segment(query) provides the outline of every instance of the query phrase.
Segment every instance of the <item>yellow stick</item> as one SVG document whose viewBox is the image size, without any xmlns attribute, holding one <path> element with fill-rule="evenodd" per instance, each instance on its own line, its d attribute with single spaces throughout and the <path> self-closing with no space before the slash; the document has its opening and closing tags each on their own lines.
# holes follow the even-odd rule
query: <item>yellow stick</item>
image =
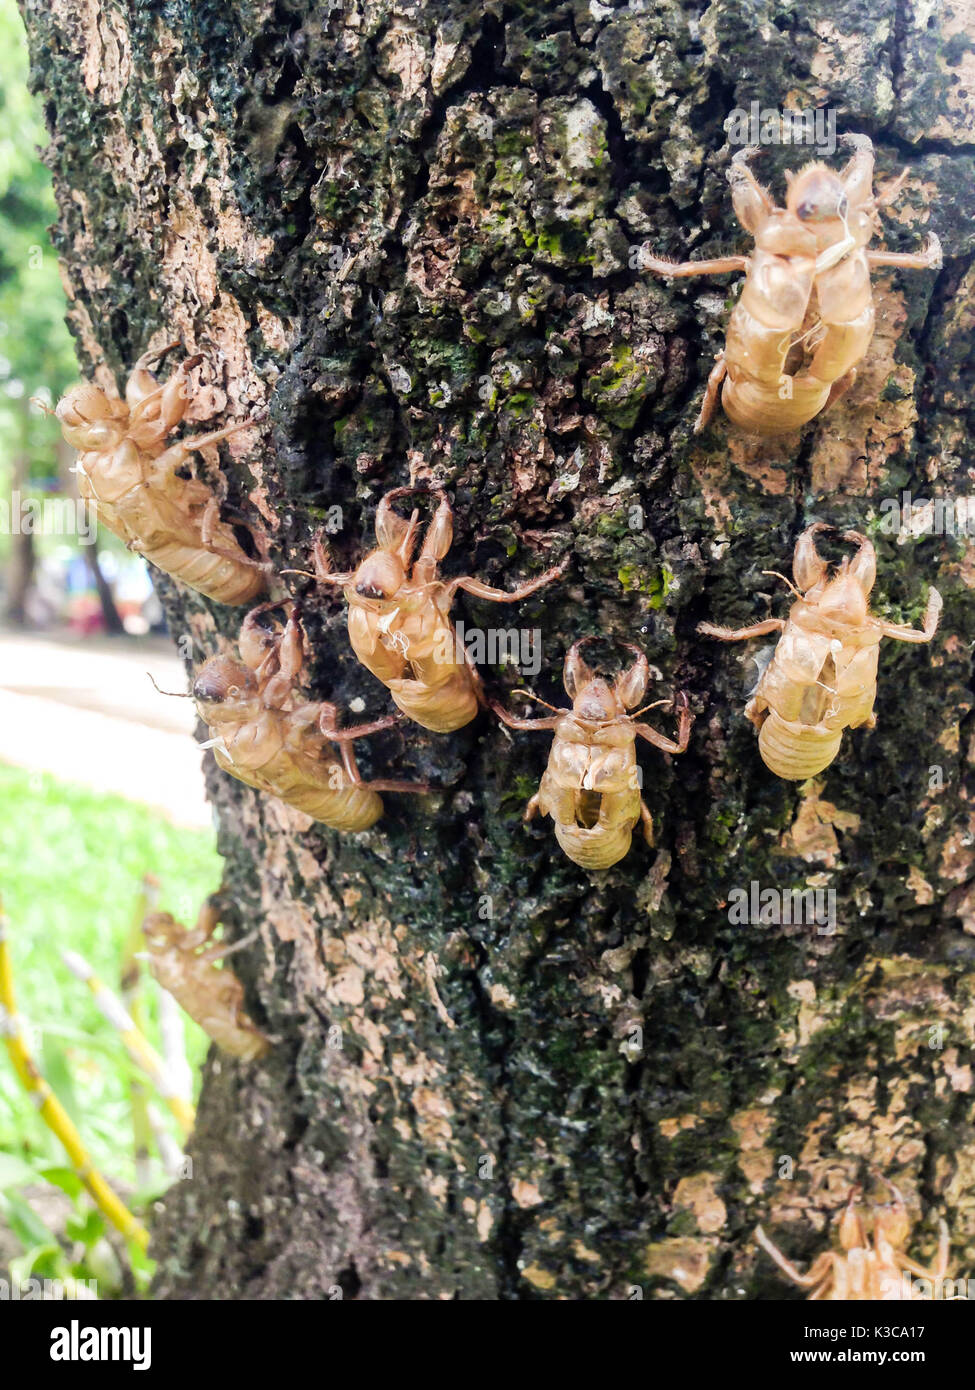
<svg viewBox="0 0 975 1390">
<path fill-rule="evenodd" d="M 121 1000 L 139 1031 L 145 1034 L 141 963 L 138 956 L 143 944 L 142 923 L 146 914 L 158 896 L 158 885 L 152 875 L 145 875 L 123 949 L 120 973 L 120 990 Z M 131 1074 L 129 1084 L 137 1181 L 140 1187 L 148 1187 L 151 1178 L 150 1153 L 153 1142 L 153 1132 L 148 1112 L 148 1089 L 141 1074 L 136 1071 Z"/>
<path fill-rule="evenodd" d="M 163 1060 L 141 1032 L 116 995 L 102 983 L 84 959 L 75 952 L 65 951 L 61 955 L 69 970 L 88 985 L 101 1012 L 119 1033 L 132 1061 L 148 1076 L 187 1136 L 192 1131 L 195 1117 L 194 1109 L 180 1093 L 178 1084 L 172 1078 Z"/>
<path fill-rule="evenodd" d="M 64 1146 L 73 1167 L 99 1209 L 125 1238 L 134 1241 L 143 1251 L 148 1247 L 149 1233 L 123 1203 L 92 1163 L 78 1131 L 35 1064 L 24 1042 L 16 1005 L 11 961 L 7 939 L 8 922 L 0 906 L 0 1031 L 17 1075 L 25 1089 L 33 1098 L 42 1119 Z"/>
</svg>

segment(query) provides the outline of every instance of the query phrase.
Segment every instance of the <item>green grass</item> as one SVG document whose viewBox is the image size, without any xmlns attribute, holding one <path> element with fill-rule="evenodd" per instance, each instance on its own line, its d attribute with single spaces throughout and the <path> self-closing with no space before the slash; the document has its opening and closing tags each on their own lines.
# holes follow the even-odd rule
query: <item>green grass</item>
<svg viewBox="0 0 975 1390">
<path fill-rule="evenodd" d="M 201 900 L 219 885 L 221 868 L 212 832 L 177 828 L 145 806 L 57 782 L 53 777 L 0 765 L 0 889 L 9 923 L 9 937 L 20 1015 L 29 1023 L 31 1046 L 37 1061 L 75 1121 L 94 1160 L 108 1178 L 129 1187 L 134 1181 L 131 1116 L 128 1093 L 129 1063 L 117 1034 L 101 1016 L 87 987 L 67 970 L 59 956 L 63 948 L 78 951 L 106 984 L 117 990 L 121 950 L 132 920 L 143 874 L 152 872 L 162 884 L 160 906 L 185 922 L 194 920 Z M 0 1192 L 10 1185 L 24 1160 L 35 1171 L 64 1164 L 64 1153 L 20 1087 L 4 1050 L 0 1047 Z M 204 1033 L 186 1019 L 187 1056 L 197 1072 L 208 1047 Z"/>
</svg>

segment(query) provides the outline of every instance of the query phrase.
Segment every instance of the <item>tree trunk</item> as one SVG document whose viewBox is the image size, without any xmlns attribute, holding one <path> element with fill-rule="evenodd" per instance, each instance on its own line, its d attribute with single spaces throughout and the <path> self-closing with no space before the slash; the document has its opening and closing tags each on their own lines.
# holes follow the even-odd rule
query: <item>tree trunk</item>
<svg viewBox="0 0 975 1390">
<path fill-rule="evenodd" d="M 85 546 L 84 551 L 85 561 L 99 600 L 106 632 L 111 635 L 122 635 L 125 631 L 124 624 L 119 614 L 110 585 L 102 571 L 96 546 Z"/>
<path fill-rule="evenodd" d="M 96 533 L 95 542 L 82 547 L 84 558 L 100 604 L 105 630 L 110 635 L 124 635 L 125 627 L 117 608 L 111 586 L 105 576 L 100 563 Z M 77 453 L 61 439 L 58 449 L 58 474 L 61 490 L 76 500 L 80 497 L 74 465 Z"/>
<path fill-rule="evenodd" d="M 548 821 L 520 822 L 547 759 L 548 739 L 509 733 L 490 716 L 446 737 L 406 724 L 367 743 L 365 775 L 429 779 L 440 791 L 426 800 L 387 795 L 387 816 L 368 834 L 341 837 L 206 765 L 239 932 L 257 926 L 262 944 L 239 964 L 251 1009 L 279 1041 L 265 1062 L 209 1061 L 193 1145 L 194 1177 L 170 1190 L 155 1228 L 159 1293 L 170 1298 L 798 1298 L 751 1238 L 759 1220 L 799 1264 L 828 1246 L 827 1220 L 871 1164 L 902 1185 L 916 1221 L 909 1253 L 929 1260 L 945 1215 L 957 1270 L 975 1259 L 975 1138 L 971 1054 L 975 1007 L 975 848 L 971 650 L 975 563 L 965 536 L 889 537 L 878 525 L 883 498 L 969 495 L 971 486 L 975 74 L 959 5 L 771 3 L 498 4 L 276 3 L 121 5 L 25 0 L 36 83 L 47 109 L 70 318 L 85 372 L 107 383 L 148 346 L 177 336 L 213 363 L 212 384 L 195 413 L 218 422 L 268 407 L 260 452 L 229 443 L 230 502 L 268 525 L 276 567 L 305 567 L 327 507 L 342 507 L 343 529 L 328 538 L 337 567 L 353 566 L 369 545 L 377 499 L 415 474 L 449 488 L 457 521 L 446 569 L 508 587 L 569 555 L 566 577 L 511 610 L 461 597 L 454 614 L 469 628 L 540 628 L 544 661 L 532 687 L 559 704 L 564 650 L 586 633 L 639 643 L 665 676 L 659 692 L 687 689 L 698 718 L 686 756 L 642 756 L 658 847 L 639 840 L 613 870 L 588 874 L 562 855 Z M 840 130 L 873 135 L 881 187 L 909 163 L 908 185 L 884 220 L 887 246 L 912 251 L 935 228 L 947 249 L 943 272 L 877 271 L 878 330 L 852 393 L 798 436 L 756 442 L 719 419 L 702 437 L 691 428 L 732 300 L 728 278 L 669 283 L 631 266 L 635 246 L 683 260 L 748 249 L 730 208 L 725 117 L 752 103 L 830 108 Z M 837 762 L 811 785 L 778 781 L 763 765 L 743 710 L 750 652 L 695 635 L 699 620 L 738 624 L 785 612 L 790 596 L 765 570 L 789 571 L 796 535 L 814 518 L 871 531 L 879 551 L 875 604 L 885 617 L 918 624 L 930 583 L 946 597 L 942 628 L 932 647 L 884 645 L 875 730 L 847 733 Z M 390 701 L 349 650 L 342 601 L 293 576 L 314 651 L 309 691 L 378 717 Z M 751 886 L 835 890 L 838 928 L 734 924 L 728 906 Z M 171 631 L 191 643 L 193 667 L 234 640 L 242 615 L 165 583 Z M 778 196 L 809 151 L 769 149 L 759 170 Z M 511 676 L 485 666 L 485 681 L 510 702 Z"/>
</svg>

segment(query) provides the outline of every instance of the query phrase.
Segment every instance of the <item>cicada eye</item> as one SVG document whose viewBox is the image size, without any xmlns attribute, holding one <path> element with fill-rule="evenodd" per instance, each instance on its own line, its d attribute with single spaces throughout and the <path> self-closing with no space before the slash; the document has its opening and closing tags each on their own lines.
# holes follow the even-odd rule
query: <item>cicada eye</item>
<svg viewBox="0 0 975 1390">
<path fill-rule="evenodd" d="M 236 685 L 233 685 L 229 687 L 228 693 L 231 698 L 237 698 L 240 694 L 240 687 Z"/>
<path fill-rule="evenodd" d="M 402 563 L 396 555 L 387 551 L 378 551 L 367 557 L 359 568 L 355 577 L 354 588 L 357 595 L 367 600 L 382 601 L 393 598 L 404 583 L 405 575 Z"/>
<path fill-rule="evenodd" d="M 214 704 L 221 703 L 225 698 L 225 693 L 218 682 L 213 681 L 205 675 L 196 680 L 193 687 L 193 698 L 204 703 Z"/>
</svg>

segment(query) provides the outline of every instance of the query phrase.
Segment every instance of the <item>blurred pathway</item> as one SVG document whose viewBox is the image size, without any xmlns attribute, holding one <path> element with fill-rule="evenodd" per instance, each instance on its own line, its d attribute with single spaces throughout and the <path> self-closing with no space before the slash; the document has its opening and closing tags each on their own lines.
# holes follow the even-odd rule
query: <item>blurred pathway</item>
<svg viewBox="0 0 975 1390">
<path fill-rule="evenodd" d="M 39 771 L 104 792 L 112 792 L 157 808 L 177 824 L 194 827 L 211 824 L 210 809 L 204 798 L 202 755 L 192 736 L 197 720 L 192 702 L 165 698 L 154 690 L 147 671 L 165 691 L 186 690 L 185 670 L 166 639 L 53 638 L 0 630 L 0 762 Z"/>
</svg>

